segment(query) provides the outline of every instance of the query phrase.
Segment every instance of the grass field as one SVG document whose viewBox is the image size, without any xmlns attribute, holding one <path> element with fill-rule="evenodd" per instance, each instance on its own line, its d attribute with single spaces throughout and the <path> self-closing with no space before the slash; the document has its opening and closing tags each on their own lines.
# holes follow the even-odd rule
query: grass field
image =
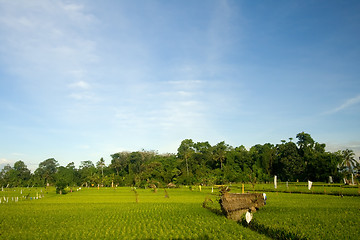
<svg viewBox="0 0 360 240">
<path fill-rule="evenodd" d="M 136 189 L 136 193 L 130 188 L 87 188 L 64 195 L 55 195 L 55 189 L 6 189 L 0 193 L 1 202 L 0 207 L 0 239 L 267 239 L 266 234 L 275 238 L 300 239 L 360 239 L 360 197 L 311 194 L 300 194 L 272 192 L 267 192 L 268 198 L 267 205 L 255 213 L 252 221 L 249 226 L 233 222 L 202 207 L 202 203 L 206 197 L 216 198 L 211 192 L 211 188 L 203 187 L 201 193 L 197 187 L 193 192 L 184 187 L 176 189 L 158 189 L 156 194 L 150 189 Z M 4 201 L 4 197 L 10 199 L 21 196 L 18 201 Z M 241 192 L 234 186 L 232 192 Z"/>
<path fill-rule="evenodd" d="M 352 186 L 340 184 L 316 183 L 314 183 L 309 191 L 307 183 L 293 183 L 291 182 L 287 184 L 285 182 L 281 182 L 277 184 L 276 190 L 273 183 L 263 184 L 264 183 L 259 184 L 255 184 L 254 187 L 250 184 L 245 184 L 245 191 L 277 192 L 292 193 L 299 193 L 318 194 L 333 195 L 356 196 L 360 196 L 360 189 L 358 185 Z M 235 191 L 241 192 L 242 184 L 235 184 L 230 187 Z"/>
<path fill-rule="evenodd" d="M 24 200 L 0 204 L 0 239 L 7 239 L 243 239 L 266 239 L 266 237 L 225 218 L 214 214 L 206 209 L 202 208 L 202 203 L 209 191 L 191 191 L 187 188 L 177 189 L 167 189 L 168 198 L 166 198 L 164 189 L 160 189 L 155 193 L 149 189 L 137 189 L 137 204 L 135 193 L 130 188 L 104 189 L 91 188 L 64 195 L 55 195 L 53 189 L 41 199 Z M 16 191 L 2 192 L 2 194 L 16 195 Z"/>
<path fill-rule="evenodd" d="M 254 221 L 251 222 L 253 229 L 273 232 L 276 238 L 280 235 L 287 237 L 310 239 L 360 239 L 360 197 L 346 196 L 343 197 L 328 195 L 295 194 L 281 193 L 267 193 L 268 198 L 267 205 L 259 211 L 254 214 Z"/>
</svg>

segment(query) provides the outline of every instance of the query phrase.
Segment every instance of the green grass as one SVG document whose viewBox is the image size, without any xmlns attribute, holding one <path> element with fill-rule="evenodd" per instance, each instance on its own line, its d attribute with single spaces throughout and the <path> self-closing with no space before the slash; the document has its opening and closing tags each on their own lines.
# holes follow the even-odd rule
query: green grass
<svg viewBox="0 0 360 240">
<path fill-rule="evenodd" d="M 360 239 L 360 197 L 356 196 L 342 196 L 319 194 L 295 194 L 276 192 L 266 192 L 268 197 L 267 204 L 254 214 L 253 219 L 248 226 L 244 219 L 242 224 L 254 230 L 268 235 L 276 239 Z M 216 196 L 211 196 L 213 201 L 208 203 L 208 208 L 215 213 L 220 209 L 220 205 L 215 202 Z M 231 192 L 241 192 L 241 187 L 232 186 Z M 258 187 L 269 187 L 269 185 L 259 184 Z M 252 185 L 245 185 L 245 192 Z M 316 184 L 317 189 L 323 187 L 319 184 Z M 302 190 L 310 191 L 307 188 Z M 303 186 L 296 186 L 301 187 L 306 188 Z M 354 190 L 354 188 L 349 189 Z"/>
<path fill-rule="evenodd" d="M 47 189 L 41 188 L 23 188 L 21 194 L 21 189 L 4 189 L 0 194 L 0 198 L 7 197 L 11 198 L 20 196 L 18 202 L 11 201 L 0 204 L 0 239 L 266 239 L 265 235 L 256 232 L 262 232 L 278 239 L 359 239 L 360 233 L 360 198 L 356 196 L 341 196 L 312 194 L 295 194 L 276 192 L 266 192 L 268 197 L 267 205 L 255 213 L 252 221 L 247 228 L 242 225 L 227 219 L 219 213 L 220 209 L 219 204 L 215 201 L 207 203 L 213 211 L 203 208 L 202 204 L 206 197 L 216 200 L 217 188 L 211 195 L 211 187 L 203 187 L 201 193 L 196 186 L 194 192 L 184 187 L 177 189 L 166 189 L 169 198 L 165 198 L 165 190 L 160 188 L 156 194 L 150 189 L 137 189 L 138 198 L 136 203 L 135 192 L 128 188 L 100 188 L 84 188 L 80 191 L 62 195 L 56 195 L 54 188 Z M 241 192 L 241 187 L 232 186 L 232 192 Z M 37 195 L 43 195 L 42 199 L 33 199 Z M 257 184 L 259 188 L 272 186 Z M 315 184 L 315 188 L 325 187 L 320 184 Z M 300 184 L 295 187 L 308 189 Z M 251 186 L 245 185 L 246 192 Z M 353 191 L 358 188 L 348 188 Z M 29 196 L 25 200 L 24 195 Z"/>
<path fill-rule="evenodd" d="M 251 184 L 244 184 L 245 192 L 250 191 L 273 192 L 298 193 L 320 194 L 333 195 L 359 196 L 360 196 L 360 189 L 358 185 L 353 186 L 337 184 L 319 183 L 314 183 L 310 191 L 308 188 L 307 183 L 288 183 L 288 185 L 284 182 L 278 183 L 276 190 L 273 183 L 263 184 L 264 183 L 259 184 L 255 184 L 254 189 Z M 242 184 L 235 184 L 230 187 L 234 192 L 241 192 L 242 188 Z"/>
<path fill-rule="evenodd" d="M 268 198 L 267 205 L 259 211 L 254 214 L 254 219 L 251 223 L 252 228 L 262 231 L 275 233 L 274 237 L 279 238 L 276 234 L 282 233 L 282 236 L 295 236 L 299 238 L 310 239 L 359 239 L 360 235 L 360 219 L 359 215 L 360 205 L 360 197 L 347 196 L 343 197 L 327 195 L 294 194 L 278 193 L 268 193 Z"/>
<path fill-rule="evenodd" d="M 266 239 L 266 237 L 225 218 L 215 214 L 202 207 L 202 203 L 211 190 L 206 188 L 202 192 L 196 191 L 191 191 L 187 188 L 175 189 L 166 189 L 170 198 L 165 198 L 165 191 L 160 188 L 156 194 L 149 189 L 137 189 L 138 197 L 138 203 L 136 203 L 135 193 L 129 188 L 119 188 L 115 190 L 110 188 L 103 188 L 99 190 L 94 187 L 65 195 L 54 195 L 54 189 L 41 199 L 33 200 L 25 200 L 0 204 L 0 239 L 7 239 L 243 239 Z M 2 194 L 16 194 L 16 188 L 14 192 L 2 192 Z"/>
</svg>

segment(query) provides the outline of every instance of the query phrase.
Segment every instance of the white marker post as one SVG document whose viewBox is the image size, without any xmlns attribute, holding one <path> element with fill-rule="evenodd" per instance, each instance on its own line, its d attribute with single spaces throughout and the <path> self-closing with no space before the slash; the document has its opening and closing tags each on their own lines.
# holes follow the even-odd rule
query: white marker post
<svg viewBox="0 0 360 240">
<path fill-rule="evenodd" d="M 277 176 L 275 174 L 274 179 L 274 188 L 277 189 Z"/>
<path fill-rule="evenodd" d="M 264 205 L 266 205 L 267 196 L 266 193 L 263 193 Z"/>
<path fill-rule="evenodd" d="M 246 222 L 249 224 L 252 219 L 252 215 L 249 211 L 247 213 L 246 211 L 245 219 L 246 217 Z"/>
<path fill-rule="evenodd" d="M 308 189 L 311 190 L 312 184 L 312 182 L 308 180 Z"/>
</svg>

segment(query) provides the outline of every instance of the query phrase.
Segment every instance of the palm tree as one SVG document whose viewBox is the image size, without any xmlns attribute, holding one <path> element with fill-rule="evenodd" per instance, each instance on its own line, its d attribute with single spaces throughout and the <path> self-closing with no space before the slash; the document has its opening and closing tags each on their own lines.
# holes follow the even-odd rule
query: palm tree
<svg viewBox="0 0 360 240">
<path fill-rule="evenodd" d="M 194 143 L 192 139 L 186 139 L 182 141 L 178 149 L 178 157 L 182 159 L 185 159 L 186 166 L 187 176 L 189 176 L 189 168 L 188 161 L 191 157 L 195 151 L 194 148 Z"/>
<path fill-rule="evenodd" d="M 354 168 L 355 167 L 357 166 L 357 162 L 354 157 L 355 155 L 355 154 L 352 149 L 347 149 L 342 151 L 342 157 L 343 159 L 341 165 L 342 166 L 345 168 L 347 168 L 347 171 L 350 173 L 352 173 Z"/>
<path fill-rule="evenodd" d="M 102 178 L 103 176 L 103 169 L 106 165 L 105 166 L 105 162 L 103 158 L 101 158 L 97 163 L 97 167 L 100 168 L 101 168 Z"/>
<path fill-rule="evenodd" d="M 227 149 L 228 151 L 229 146 L 223 141 L 214 146 L 213 151 L 213 159 L 216 161 L 220 161 L 220 165 L 222 171 L 223 168 L 223 163 L 225 159 L 226 156 L 225 156 Z"/>
</svg>

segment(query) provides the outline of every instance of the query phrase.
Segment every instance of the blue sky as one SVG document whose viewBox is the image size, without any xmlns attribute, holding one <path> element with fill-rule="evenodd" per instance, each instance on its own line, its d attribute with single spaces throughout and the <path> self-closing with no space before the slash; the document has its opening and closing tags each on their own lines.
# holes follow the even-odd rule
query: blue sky
<svg viewBox="0 0 360 240">
<path fill-rule="evenodd" d="M 360 157 L 360 44 L 360 1 L 144 1 L 30 1 L 24 0 L 12 1 L 0 0 L 0 165 L 11 164 L 22 159 L 32 171 L 45 159 L 54 157 L 62 166 L 74 161 L 78 167 L 81 161 L 90 160 L 95 163 L 102 157 L 110 164 L 110 154 L 121 151 L 156 150 L 160 153 L 175 153 L 182 140 L 188 138 L 198 141 L 208 141 L 213 145 L 223 140 L 234 147 L 243 145 L 248 148 L 256 144 L 279 143 L 281 139 L 295 138 L 296 134 L 303 131 L 311 134 L 315 141 L 327 144 L 328 151 L 350 148 Z"/>
</svg>

